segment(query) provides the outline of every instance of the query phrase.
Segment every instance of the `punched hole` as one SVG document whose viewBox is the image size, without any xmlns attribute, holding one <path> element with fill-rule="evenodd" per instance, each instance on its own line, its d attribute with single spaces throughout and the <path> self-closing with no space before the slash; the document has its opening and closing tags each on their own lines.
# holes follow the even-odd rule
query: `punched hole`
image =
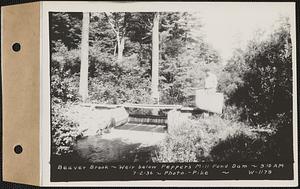
<svg viewBox="0 0 300 189">
<path fill-rule="evenodd" d="M 12 47 L 13 51 L 17 52 L 21 50 L 21 45 L 18 43 L 14 43 Z"/>
<path fill-rule="evenodd" d="M 16 145 L 14 148 L 14 152 L 17 154 L 21 154 L 23 150 L 22 146 L 20 145 Z"/>
</svg>

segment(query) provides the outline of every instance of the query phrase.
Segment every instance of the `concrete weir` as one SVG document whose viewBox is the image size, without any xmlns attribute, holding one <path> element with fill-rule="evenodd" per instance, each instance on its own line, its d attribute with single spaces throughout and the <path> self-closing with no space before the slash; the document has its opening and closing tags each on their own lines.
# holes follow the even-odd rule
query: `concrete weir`
<svg viewBox="0 0 300 189">
<path fill-rule="evenodd" d="M 123 105 L 81 104 L 76 107 L 77 109 L 76 114 L 70 114 L 75 118 L 79 120 L 81 130 L 85 131 L 83 137 L 77 140 L 74 149 L 80 157 L 92 163 L 103 162 L 151 162 L 152 157 L 154 157 L 158 146 L 166 137 L 168 132 L 169 132 L 179 124 L 190 116 L 193 109 L 182 108 L 181 106 L 159 105 L 141 105 L 127 104 Z M 154 108 L 161 110 L 160 115 L 152 115 L 150 111 Z M 131 109 L 138 110 L 140 111 L 135 112 Z"/>
<path fill-rule="evenodd" d="M 83 104 L 85 105 L 81 105 L 81 111 L 84 112 L 84 115 L 80 115 L 81 117 L 79 121 L 80 128 L 83 132 L 84 130 L 84 135 L 93 135 L 100 134 L 107 129 L 114 128 L 123 125 L 127 123 L 129 118 L 129 114 L 127 112 L 124 107 L 108 105 L 104 106 L 94 105 L 89 105 Z"/>
<path fill-rule="evenodd" d="M 80 116 L 79 120 L 81 120 L 80 125 L 81 129 L 85 131 L 83 136 L 77 140 L 74 149 L 79 156 L 80 157 L 92 163 L 105 162 L 152 162 L 151 158 L 154 156 L 157 149 L 157 145 L 163 140 L 165 139 L 167 132 L 167 126 L 164 124 L 160 124 L 163 120 L 159 120 L 156 124 L 148 124 L 152 122 L 141 115 L 139 116 L 131 116 L 128 112 L 125 107 L 112 105 L 88 105 L 85 104 L 77 106 L 83 113 L 73 116 L 76 117 Z"/>
<path fill-rule="evenodd" d="M 188 120 L 188 116 L 189 118 L 195 110 L 194 108 L 183 107 L 179 105 L 166 105 L 144 104 L 124 104 L 120 105 L 98 104 L 81 104 L 77 111 L 79 113 L 78 116 L 74 116 L 78 121 L 80 125 L 80 129 L 84 131 L 84 135 L 88 136 L 97 134 L 101 134 L 107 130 L 111 129 L 111 128 L 123 130 L 140 131 L 156 132 L 163 133 L 169 131 Z M 128 109 L 151 110 L 155 109 L 163 111 L 162 115 L 156 115 L 141 113 L 129 113 Z"/>
</svg>

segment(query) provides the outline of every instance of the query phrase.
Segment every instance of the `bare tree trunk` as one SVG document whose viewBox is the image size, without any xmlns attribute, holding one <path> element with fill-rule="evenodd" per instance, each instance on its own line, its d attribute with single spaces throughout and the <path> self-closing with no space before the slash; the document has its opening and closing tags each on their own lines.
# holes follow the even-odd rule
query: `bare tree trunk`
<svg viewBox="0 0 300 189">
<path fill-rule="evenodd" d="M 117 50 L 117 46 L 119 45 L 115 44 L 114 49 L 114 56 L 116 56 Z"/>
<path fill-rule="evenodd" d="M 88 65 L 89 47 L 89 14 L 88 12 L 84 12 L 83 14 L 82 29 L 82 33 L 81 52 L 81 60 L 80 75 L 80 79 L 79 94 L 81 95 L 82 99 L 83 102 L 87 100 L 88 96 Z"/>
<path fill-rule="evenodd" d="M 127 29 L 123 28 L 123 31 L 120 31 L 120 27 L 118 27 L 115 23 L 114 25 L 113 19 L 109 18 L 111 17 L 111 13 L 109 12 L 105 12 L 106 17 L 108 18 L 108 22 L 111 26 L 111 27 L 114 32 L 116 36 L 117 42 L 117 47 L 118 51 L 117 60 L 118 62 L 122 61 L 123 57 L 123 53 L 125 44 L 125 30 Z M 125 16 L 124 14 L 124 28 L 125 26 L 126 22 L 125 20 Z M 114 50 L 114 54 L 115 56 L 115 52 Z M 116 48 L 115 49 L 116 51 Z"/>
<path fill-rule="evenodd" d="M 124 59 L 123 58 L 123 54 L 125 45 L 125 37 L 123 36 L 121 40 L 120 47 L 120 53 L 119 51 L 120 56 L 120 60 Z"/>
<path fill-rule="evenodd" d="M 153 22 L 152 35 L 152 99 L 154 103 L 159 103 L 159 94 L 158 90 L 159 78 L 159 13 L 155 13 Z"/>
<path fill-rule="evenodd" d="M 122 39 L 119 35 L 117 38 L 118 46 L 118 56 L 117 60 L 118 62 L 122 61 L 123 57 L 123 53 L 125 44 L 125 40 L 124 36 Z"/>
</svg>

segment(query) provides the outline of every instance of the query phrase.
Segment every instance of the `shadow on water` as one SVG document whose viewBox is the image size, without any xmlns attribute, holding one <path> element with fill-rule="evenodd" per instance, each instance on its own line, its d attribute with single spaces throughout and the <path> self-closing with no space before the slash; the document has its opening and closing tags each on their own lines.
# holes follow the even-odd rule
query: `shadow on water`
<svg viewBox="0 0 300 189">
<path fill-rule="evenodd" d="M 141 143 L 127 143 L 118 138 L 114 139 L 109 139 L 111 140 L 101 138 L 101 136 L 89 136 L 78 140 L 76 145 L 74 149 L 74 153 L 81 159 L 86 162 L 93 163 L 121 162 L 151 162 L 154 154 L 158 147 L 154 146 L 141 147 Z"/>
</svg>

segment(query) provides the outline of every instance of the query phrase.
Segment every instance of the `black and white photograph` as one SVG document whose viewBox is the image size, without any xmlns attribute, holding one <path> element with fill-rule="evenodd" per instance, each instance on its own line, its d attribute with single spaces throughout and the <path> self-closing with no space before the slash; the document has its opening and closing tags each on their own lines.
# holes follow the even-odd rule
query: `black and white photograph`
<svg viewBox="0 0 300 189">
<path fill-rule="evenodd" d="M 293 180 L 294 147 L 293 143 L 295 124 L 293 117 L 294 79 L 294 24 L 293 9 L 284 3 L 254 3 L 250 5 L 241 3 L 214 3 L 204 6 L 198 2 L 198 8 L 185 11 L 157 11 L 93 11 L 48 11 L 49 25 L 50 117 L 51 141 L 51 182 L 80 181 L 121 180 L 210 180 L 214 179 L 231 180 Z M 123 168 L 127 171 L 132 169 L 132 173 L 122 173 Z"/>
</svg>

